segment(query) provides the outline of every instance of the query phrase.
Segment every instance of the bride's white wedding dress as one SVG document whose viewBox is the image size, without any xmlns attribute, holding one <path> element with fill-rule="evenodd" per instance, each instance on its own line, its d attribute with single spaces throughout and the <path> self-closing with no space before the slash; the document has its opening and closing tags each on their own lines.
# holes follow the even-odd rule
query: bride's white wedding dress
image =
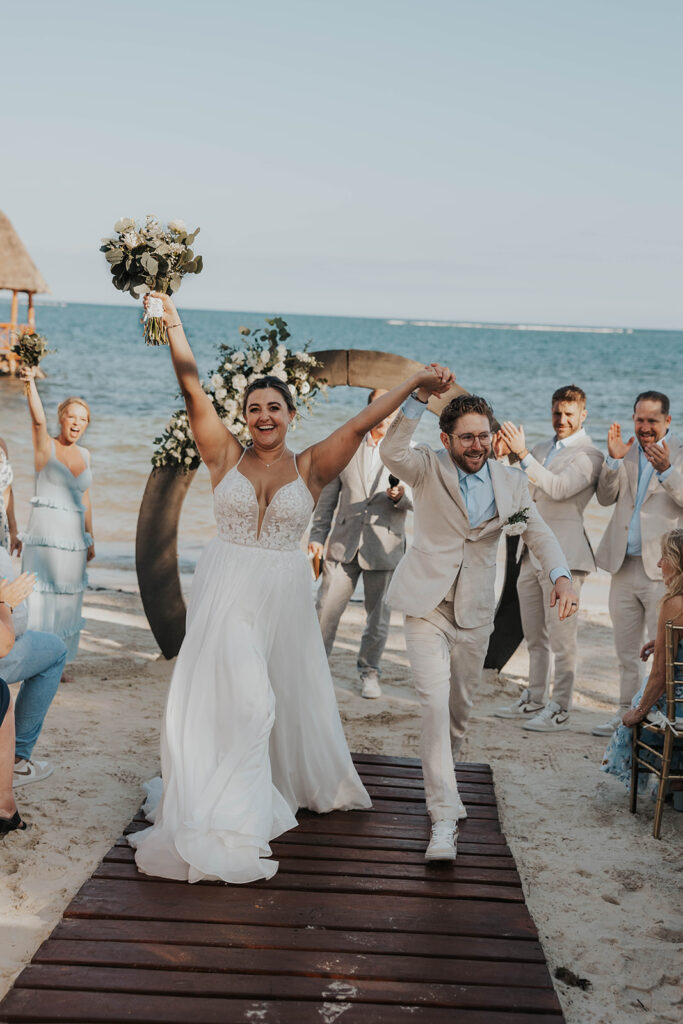
<svg viewBox="0 0 683 1024">
<path fill-rule="evenodd" d="M 149 784 L 145 813 L 154 826 L 129 837 L 139 869 L 148 874 L 183 880 L 217 879 L 239 884 L 274 875 L 278 862 L 264 859 L 270 854 L 269 841 L 296 825 L 295 812 L 300 806 L 319 812 L 372 806 L 353 765 L 342 728 L 312 596 L 309 562 L 299 545 L 315 503 L 300 475 L 275 493 L 258 532 L 259 509 L 253 485 L 239 470 L 237 463 L 214 489 L 214 508 L 219 535 L 209 543 L 198 562 L 187 613 L 187 629 L 171 682 L 161 734 L 163 793 L 160 779 Z"/>
</svg>

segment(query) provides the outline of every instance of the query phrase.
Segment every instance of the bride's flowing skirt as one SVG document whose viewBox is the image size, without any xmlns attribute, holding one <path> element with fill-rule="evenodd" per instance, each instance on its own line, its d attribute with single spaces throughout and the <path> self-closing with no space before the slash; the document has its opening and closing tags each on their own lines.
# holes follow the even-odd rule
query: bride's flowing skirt
<svg viewBox="0 0 683 1024">
<path fill-rule="evenodd" d="M 205 878 L 242 883 L 273 876 L 278 862 L 263 859 L 270 855 L 269 841 L 295 825 L 298 806 L 321 812 L 368 807 L 372 804 L 355 770 L 346 744 L 311 594 L 309 563 L 303 553 L 234 545 L 217 538 L 208 545 L 198 563 L 187 614 L 187 633 L 176 662 L 167 702 L 161 741 L 163 788 L 150 784 L 145 809 L 154 827 L 129 837 L 140 869 L 146 873 L 193 882 Z"/>
</svg>

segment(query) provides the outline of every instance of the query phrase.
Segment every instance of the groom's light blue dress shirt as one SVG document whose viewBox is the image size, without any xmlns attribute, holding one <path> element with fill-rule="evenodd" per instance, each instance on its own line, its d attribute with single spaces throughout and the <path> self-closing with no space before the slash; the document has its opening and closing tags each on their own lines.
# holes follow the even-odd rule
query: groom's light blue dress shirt
<svg viewBox="0 0 683 1024">
<path fill-rule="evenodd" d="M 470 523 L 473 529 L 495 516 L 497 512 L 497 508 L 489 466 L 487 461 L 477 473 L 468 473 L 456 465 L 460 487 Z M 409 418 L 415 419 L 421 417 L 426 408 L 425 404 L 411 396 L 403 403 L 402 412 Z M 550 571 L 550 578 L 553 585 L 560 575 L 572 579 L 569 569 L 561 566 Z"/>
<path fill-rule="evenodd" d="M 634 510 L 629 526 L 627 541 L 626 554 L 630 556 L 640 556 L 642 552 L 642 546 L 640 516 L 641 508 L 646 495 L 649 484 L 655 471 L 654 467 L 649 461 L 642 448 L 638 445 L 639 456 L 638 473 L 638 482 Z M 614 458 L 608 455 L 605 461 L 610 469 L 618 469 L 619 465 L 622 460 Z M 658 481 L 663 481 L 667 478 L 673 467 L 669 466 L 663 473 L 657 473 Z M 668 441 L 671 433 L 667 431 L 666 436 L 656 443 L 661 447 L 661 441 Z"/>
<path fill-rule="evenodd" d="M 554 438 L 553 444 L 548 454 L 543 462 L 543 466 L 547 467 L 553 460 L 559 452 L 565 448 L 570 447 L 578 441 L 586 436 L 586 430 L 582 428 L 565 439 L 560 439 Z M 520 465 L 526 470 L 532 462 L 532 455 L 528 452 L 526 456 L 520 460 Z"/>
</svg>

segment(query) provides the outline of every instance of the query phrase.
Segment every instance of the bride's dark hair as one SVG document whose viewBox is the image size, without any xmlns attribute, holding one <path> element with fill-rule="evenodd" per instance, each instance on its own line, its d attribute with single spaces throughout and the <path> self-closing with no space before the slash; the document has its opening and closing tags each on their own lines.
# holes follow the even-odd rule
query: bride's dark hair
<svg viewBox="0 0 683 1024">
<path fill-rule="evenodd" d="M 251 382 L 246 389 L 244 394 L 242 410 L 243 415 L 246 415 L 247 402 L 252 392 L 256 390 L 271 388 L 278 391 L 284 400 L 288 409 L 295 412 L 297 409 L 287 383 L 272 375 L 268 375 Z"/>
</svg>

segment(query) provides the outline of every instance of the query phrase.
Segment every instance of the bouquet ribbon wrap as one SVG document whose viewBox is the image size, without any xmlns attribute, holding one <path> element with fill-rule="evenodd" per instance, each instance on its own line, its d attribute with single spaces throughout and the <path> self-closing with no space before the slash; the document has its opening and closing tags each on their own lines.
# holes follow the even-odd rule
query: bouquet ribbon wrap
<svg viewBox="0 0 683 1024">
<path fill-rule="evenodd" d="M 158 298 L 150 298 L 148 302 L 144 317 L 144 323 L 152 319 L 164 317 L 164 310 L 163 301 Z"/>
</svg>

